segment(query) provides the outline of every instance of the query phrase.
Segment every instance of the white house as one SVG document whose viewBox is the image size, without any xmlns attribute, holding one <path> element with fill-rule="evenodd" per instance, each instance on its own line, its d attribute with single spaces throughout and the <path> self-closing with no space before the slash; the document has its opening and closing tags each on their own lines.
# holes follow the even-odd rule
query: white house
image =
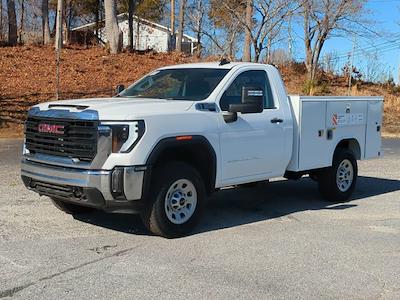
<svg viewBox="0 0 400 300">
<path fill-rule="evenodd" d="M 171 29 L 167 27 L 151 21 L 134 16 L 133 19 L 133 38 L 135 47 L 134 48 L 141 51 L 152 50 L 159 52 L 168 52 L 171 34 Z M 71 30 L 71 38 L 74 42 L 83 43 L 87 43 L 92 42 L 93 39 L 96 39 L 103 44 L 107 42 L 104 25 L 104 21 L 98 23 L 98 37 L 96 38 L 96 24 L 95 22 L 76 27 Z M 124 47 L 128 46 L 128 34 L 129 30 L 128 15 L 127 13 L 122 13 L 117 16 L 118 24 L 123 34 L 123 43 Z M 182 49 L 184 53 L 193 54 L 198 42 L 197 39 L 184 33 L 182 41 Z"/>
</svg>

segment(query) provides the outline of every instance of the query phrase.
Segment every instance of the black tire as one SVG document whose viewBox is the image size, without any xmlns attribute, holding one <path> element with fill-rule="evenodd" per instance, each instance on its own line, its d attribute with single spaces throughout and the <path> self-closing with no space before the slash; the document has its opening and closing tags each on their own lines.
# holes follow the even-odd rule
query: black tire
<svg viewBox="0 0 400 300">
<path fill-rule="evenodd" d="M 157 235 L 169 238 L 174 238 L 184 236 L 191 232 L 197 224 L 205 205 L 205 200 L 206 194 L 203 179 L 197 170 L 188 164 L 181 162 L 171 162 L 155 169 L 153 179 L 151 183 L 149 195 L 146 206 L 141 215 L 142 221 L 149 231 Z M 167 209 L 167 203 L 171 204 L 169 199 L 173 196 L 167 198 L 167 193 L 170 192 L 168 195 L 175 194 L 175 190 L 179 192 L 179 186 L 176 185 L 176 182 L 184 180 L 190 182 L 195 189 L 197 197 L 197 203 L 194 205 L 193 214 L 188 213 L 185 217 L 189 218 L 184 223 L 180 224 L 173 223 L 170 219 L 174 214 L 175 210 Z M 180 214 L 180 210 L 176 210 L 176 215 Z M 181 203 L 185 208 L 185 200 Z M 171 213 L 167 217 L 167 210 Z"/>
<path fill-rule="evenodd" d="M 348 200 L 351 196 L 354 190 L 357 181 L 358 171 L 357 162 L 353 153 L 353 152 L 347 149 L 339 149 L 334 153 L 333 163 L 332 167 L 327 168 L 321 171 L 318 175 L 318 179 L 319 189 L 324 198 L 329 201 L 334 202 L 343 202 Z M 339 184 L 337 181 L 338 174 L 338 170 L 342 163 L 343 163 L 345 167 L 351 164 L 352 172 L 351 184 L 347 183 L 343 183 L 342 190 L 339 186 Z M 349 180 L 345 180 L 346 182 Z"/>
<path fill-rule="evenodd" d="M 77 205 L 60 200 L 55 198 L 51 198 L 52 204 L 60 210 L 68 214 L 75 215 L 89 213 L 94 212 L 95 208 Z"/>
</svg>

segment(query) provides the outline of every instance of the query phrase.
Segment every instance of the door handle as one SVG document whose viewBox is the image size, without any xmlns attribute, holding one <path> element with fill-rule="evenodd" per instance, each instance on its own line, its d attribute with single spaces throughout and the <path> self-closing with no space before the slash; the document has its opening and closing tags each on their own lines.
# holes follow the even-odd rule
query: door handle
<svg viewBox="0 0 400 300">
<path fill-rule="evenodd" d="M 272 120 L 271 118 L 271 123 L 275 123 L 273 124 L 279 123 L 283 123 L 284 120 L 282 119 L 277 118 L 273 118 Z"/>
</svg>

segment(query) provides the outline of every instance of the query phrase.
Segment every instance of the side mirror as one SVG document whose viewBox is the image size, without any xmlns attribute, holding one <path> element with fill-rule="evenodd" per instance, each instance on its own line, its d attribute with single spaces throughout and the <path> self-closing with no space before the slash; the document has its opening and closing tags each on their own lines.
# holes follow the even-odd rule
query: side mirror
<svg viewBox="0 0 400 300">
<path fill-rule="evenodd" d="M 124 89 L 125 91 L 125 89 L 124 85 L 117 85 L 117 86 L 115 90 L 116 95 L 120 94 Z"/>
<path fill-rule="evenodd" d="M 264 89 L 260 87 L 252 86 L 243 86 L 242 91 L 241 104 L 229 104 L 229 112 L 234 113 L 239 113 L 237 112 L 246 113 L 261 113 L 264 108 Z"/>
</svg>

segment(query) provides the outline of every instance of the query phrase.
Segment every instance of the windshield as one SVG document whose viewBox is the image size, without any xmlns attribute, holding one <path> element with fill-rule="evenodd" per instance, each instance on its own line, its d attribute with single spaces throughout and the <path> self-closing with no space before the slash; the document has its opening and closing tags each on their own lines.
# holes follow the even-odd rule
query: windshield
<svg viewBox="0 0 400 300">
<path fill-rule="evenodd" d="M 229 69 L 217 69 L 195 68 L 184 68 L 180 69 L 174 69 L 158 70 L 151 73 L 136 83 L 135 83 L 120 93 L 119 96 L 124 97 L 154 98 L 172 100 L 189 100 L 194 101 L 203 100 L 207 98 L 226 74 L 229 72 Z"/>
</svg>

